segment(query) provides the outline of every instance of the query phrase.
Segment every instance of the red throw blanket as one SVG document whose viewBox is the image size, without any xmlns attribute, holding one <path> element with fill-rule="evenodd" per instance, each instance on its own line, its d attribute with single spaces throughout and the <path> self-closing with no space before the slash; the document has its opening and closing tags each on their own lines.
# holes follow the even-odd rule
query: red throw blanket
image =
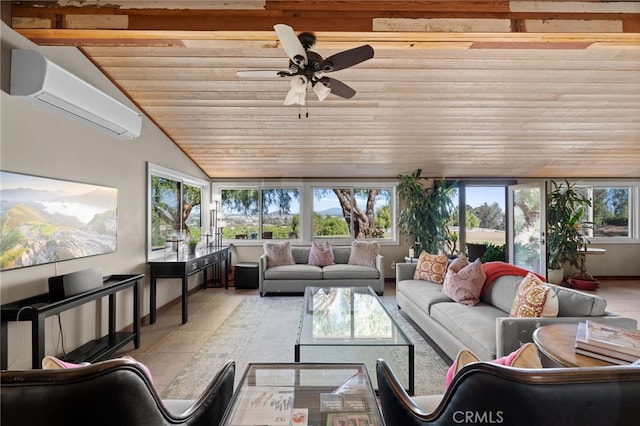
<svg viewBox="0 0 640 426">
<path fill-rule="evenodd" d="M 486 277 L 481 293 L 482 294 L 491 283 L 501 276 L 508 275 L 515 275 L 525 277 L 530 272 L 532 272 L 514 265 L 498 261 L 493 261 L 482 264 Z M 546 281 L 545 277 L 535 273 L 533 273 L 543 281 Z"/>
</svg>

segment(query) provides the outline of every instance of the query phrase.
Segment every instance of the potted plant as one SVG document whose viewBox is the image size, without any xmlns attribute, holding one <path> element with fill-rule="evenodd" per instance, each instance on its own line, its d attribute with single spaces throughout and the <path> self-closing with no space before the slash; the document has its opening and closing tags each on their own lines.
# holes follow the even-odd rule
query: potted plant
<svg viewBox="0 0 640 426">
<path fill-rule="evenodd" d="M 566 180 L 564 184 L 551 181 L 551 188 L 547 196 L 546 216 L 547 220 L 547 244 L 548 270 L 561 270 L 564 277 L 563 266 L 568 265 L 580 269 L 584 262 L 585 253 L 581 250 L 584 244 L 588 241 L 582 231 L 590 223 L 583 221 L 586 209 L 592 204 L 586 195 L 578 191 Z M 550 277 L 554 273 L 549 273 L 550 281 L 558 283 Z"/>
<path fill-rule="evenodd" d="M 398 195 L 403 203 L 399 216 L 399 228 L 414 240 L 415 253 L 417 257 L 422 249 L 433 254 L 443 252 L 445 245 L 451 236 L 447 226 L 447 222 L 453 209 L 453 205 L 450 198 L 453 187 L 447 187 L 444 178 L 434 183 L 433 187 L 423 185 L 428 179 L 421 176 L 422 170 L 418 169 L 411 175 L 398 175 L 400 182 L 397 188 Z"/>
<path fill-rule="evenodd" d="M 201 237 L 201 232 L 199 228 L 193 228 L 189 230 L 189 237 L 187 241 L 187 245 L 189 249 L 189 254 L 195 254 L 196 248 L 199 243 L 200 243 Z"/>
</svg>

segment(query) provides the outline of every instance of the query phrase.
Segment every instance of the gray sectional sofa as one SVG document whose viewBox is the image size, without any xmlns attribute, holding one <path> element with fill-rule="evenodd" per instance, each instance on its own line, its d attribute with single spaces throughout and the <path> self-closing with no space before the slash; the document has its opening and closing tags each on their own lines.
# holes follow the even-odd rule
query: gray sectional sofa
<svg viewBox="0 0 640 426">
<path fill-rule="evenodd" d="M 374 267 L 348 264 L 352 246 L 332 246 L 335 264 L 322 267 L 308 265 L 310 246 L 293 246 L 291 250 L 296 265 L 281 265 L 267 268 L 267 257 L 263 254 L 259 259 L 259 291 L 261 296 L 272 293 L 304 293 L 306 286 L 327 287 L 343 287 L 370 286 L 377 294 L 382 295 L 384 291 L 384 267 L 382 255 L 377 255 Z"/>
<path fill-rule="evenodd" d="M 506 355 L 517 349 L 523 343 L 532 341 L 532 335 L 535 329 L 546 324 L 561 323 L 576 323 L 589 319 L 633 328 L 637 328 L 637 321 L 606 310 L 606 301 L 600 297 L 547 283 L 557 294 L 559 311 L 557 317 L 531 318 L 514 318 L 509 315 L 513 301 L 523 276 L 507 275 L 501 276 L 487 286 L 477 305 L 471 306 L 458 303 L 441 293 L 442 285 L 427 281 L 413 279 L 416 263 L 398 263 L 396 267 L 396 302 L 401 311 L 428 335 L 449 358 L 454 359 L 460 350 L 465 348 L 473 352 L 479 359 L 489 361 Z"/>
</svg>

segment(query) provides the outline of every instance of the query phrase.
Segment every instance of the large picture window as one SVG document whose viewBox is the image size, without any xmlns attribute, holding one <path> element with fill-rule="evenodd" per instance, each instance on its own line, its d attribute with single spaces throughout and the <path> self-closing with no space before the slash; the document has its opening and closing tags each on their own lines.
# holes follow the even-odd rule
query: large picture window
<svg viewBox="0 0 640 426">
<path fill-rule="evenodd" d="M 391 188 L 341 188 L 315 187 L 313 191 L 313 238 L 320 238 L 382 239 L 391 238 Z"/>
<path fill-rule="evenodd" d="M 261 186 L 242 186 L 235 187 L 231 184 L 216 184 L 216 191 L 221 193 L 221 219 L 224 224 L 222 234 L 224 240 L 265 239 L 289 239 L 307 242 L 313 239 L 328 239 L 343 242 L 356 239 L 392 240 L 395 236 L 393 229 L 392 202 L 394 190 L 393 185 L 318 186 L 312 183 L 300 183 L 300 186 L 285 184 L 277 187 Z"/>
<path fill-rule="evenodd" d="M 202 213 L 203 198 L 209 183 L 153 164 L 149 164 L 148 178 L 149 186 L 149 253 L 151 257 L 155 253 L 164 252 L 167 248 L 177 249 L 181 243 L 191 236 L 202 235 L 202 230 L 205 226 Z"/>
<path fill-rule="evenodd" d="M 300 190 L 296 188 L 248 188 L 246 189 L 222 189 L 221 194 L 222 201 L 221 219 L 224 223 L 223 232 L 223 239 L 235 239 L 239 240 L 246 239 L 298 239 L 299 226 L 300 198 Z"/>
</svg>

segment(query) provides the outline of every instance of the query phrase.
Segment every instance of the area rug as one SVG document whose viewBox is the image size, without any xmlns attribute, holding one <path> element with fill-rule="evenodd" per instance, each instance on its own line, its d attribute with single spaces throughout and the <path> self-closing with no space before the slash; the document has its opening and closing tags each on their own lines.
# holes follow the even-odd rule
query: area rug
<svg viewBox="0 0 640 426">
<path fill-rule="evenodd" d="M 236 363 L 236 388 L 248 364 L 260 362 L 294 362 L 294 348 L 303 300 L 302 296 L 283 296 L 281 297 L 260 297 L 250 298 L 242 302 L 220 326 L 216 332 L 202 347 L 192 360 L 163 391 L 161 397 L 168 399 L 191 399 L 197 397 L 207 385 L 226 360 L 233 359 Z M 415 395 L 443 394 L 444 380 L 448 366 L 412 325 L 402 315 L 394 304 L 393 298 L 382 298 L 383 302 L 405 334 L 414 343 L 415 363 Z M 375 371 L 369 370 L 370 375 L 375 375 Z M 400 375 L 405 372 L 396 372 Z"/>
</svg>

